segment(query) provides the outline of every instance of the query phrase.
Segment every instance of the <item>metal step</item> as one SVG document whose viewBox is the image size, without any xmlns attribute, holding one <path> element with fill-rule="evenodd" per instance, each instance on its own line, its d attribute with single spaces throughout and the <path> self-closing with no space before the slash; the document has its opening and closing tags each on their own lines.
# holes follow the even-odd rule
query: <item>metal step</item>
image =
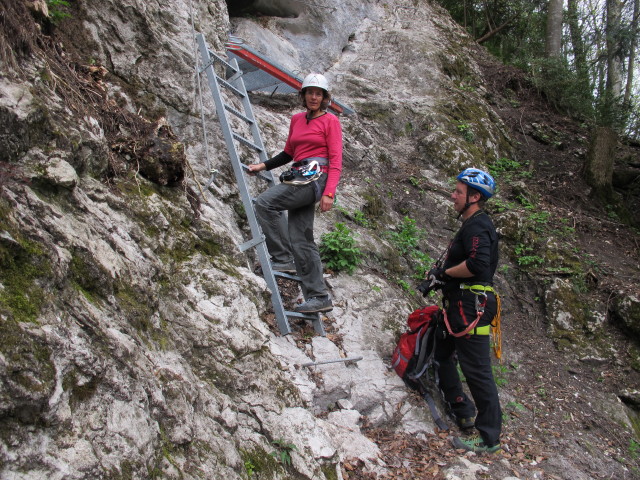
<svg viewBox="0 0 640 480">
<path fill-rule="evenodd" d="M 232 85 L 228 82 L 217 75 L 215 75 L 216 79 L 220 85 L 224 87 L 229 90 L 236 95 L 241 98 L 245 98 L 246 97 L 246 93 L 244 93 Z"/>
<path fill-rule="evenodd" d="M 247 146 L 253 149 L 258 152 L 262 152 L 264 149 L 238 134 L 234 133 L 233 134 L 233 138 L 235 139 L 246 146 Z"/>
<path fill-rule="evenodd" d="M 232 107 L 228 105 L 225 105 L 225 109 L 237 117 L 245 121 L 246 123 L 251 124 L 255 123 L 256 122 L 252 119 L 246 116 L 242 113 Z"/>
</svg>

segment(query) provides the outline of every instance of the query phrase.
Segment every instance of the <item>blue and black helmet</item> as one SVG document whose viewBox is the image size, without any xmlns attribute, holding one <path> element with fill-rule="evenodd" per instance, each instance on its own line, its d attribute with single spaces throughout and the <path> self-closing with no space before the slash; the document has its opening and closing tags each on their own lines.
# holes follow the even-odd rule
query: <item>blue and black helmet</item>
<svg viewBox="0 0 640 480">
<path fill-rule="evenodd" d="M 479 191 L 486 200 L 495 194 L 495 189 L 496 185 L 493 177 L 484 171 L 476 168 L 467 168 L 457 176 L 457 180 Z"/>
</svg>

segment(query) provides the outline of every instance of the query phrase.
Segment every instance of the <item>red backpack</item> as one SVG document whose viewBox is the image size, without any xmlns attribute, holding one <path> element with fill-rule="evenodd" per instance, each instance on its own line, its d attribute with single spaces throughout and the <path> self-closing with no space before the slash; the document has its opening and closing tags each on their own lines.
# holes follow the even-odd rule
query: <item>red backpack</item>
<svg viewBox="0 0 640 480">
<path fill-rule="evenodd" d="M 409 331 L 402 334 L 392 355 L 392 365 L 398 375 L 405 380 L 416 380 L 422 376 L 432 363 L 435 343 L 435 328 L 440 310 L 439 306 L 427 306 L 416 310 L 410 314 L 407 320 Z"/>
<path fill-rule="evenodd" d="M 438 386 L 437 363 L 434 359 L 435 345 L 437 338 L 437 325 L 442 313 L 438 306 L 428 306 L 416 310 L 410 314 L 407 320 L 409 331 L 402 334 L 392 355 L 392 365 L 396 372 L 405 382 L 409 387 L 419 391 L 428 405 L 436 425 L 442 430 L 448 430 L 448 425 L 439 414 L 433 397 L 429 391 L 432 387 L 432 383 Z M 425 375 L 432 365 L 434 369 L 434 382 L 429 381 L 429 374 Z"/>
</svg>

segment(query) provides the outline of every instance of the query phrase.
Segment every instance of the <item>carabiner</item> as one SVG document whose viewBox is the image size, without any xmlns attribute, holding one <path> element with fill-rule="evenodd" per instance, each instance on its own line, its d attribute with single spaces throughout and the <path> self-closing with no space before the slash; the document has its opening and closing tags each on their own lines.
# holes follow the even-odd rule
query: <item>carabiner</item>
<svg viewBox="0 0 640 480">
<path fill-rule="evenodd" d="M 480 313 L 484 313 L 485 307 L 487 303 L 487 295 L 485 292 L 479 293 L 475 293 L 474 291 L 475 295 L 475 304 L 476 312 Z M 482 304 L 479 300 L 479 297 L 483 296 L 483 300 Z"/>
</svg>

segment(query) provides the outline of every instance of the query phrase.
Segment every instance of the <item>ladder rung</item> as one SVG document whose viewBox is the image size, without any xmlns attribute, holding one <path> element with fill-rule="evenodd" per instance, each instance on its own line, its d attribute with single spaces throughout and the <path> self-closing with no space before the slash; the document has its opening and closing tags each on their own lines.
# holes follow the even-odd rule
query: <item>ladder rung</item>
<svg viewBox="0 0 640 480">
<path fill-rule="evenodd" d="M 252 175 L 258 178 L 260 178 L 268 182 L 273 182 L 273 178 L 270 172 L 260 171 L 254 175 Z M 248 172 L 248 166 L 244 164 L 240 165 L 244 170 Z M 252 204 L 255 204 L 256 197 L 251 199 Z"/>
<path fill-rule="evenodd" d="M 278 277 L 292 280 L 296 281 L 301 282 L 301 278 L 295 275 L 285 273 L 276 271 L 274 270 L 273 272 L 274 276 Z"/>
<path fill-rule="evenodd" d="M 239 111 L 235 109 L 230 106 L 225 104 L 225 109 L 234 115 L 251 125 L 255 122 L 254 121 Z"/>
<path fill-rule="evenodd" d="M 232 70 L 234 73 L 238 73 L 239 69 L 236 68 L 213 52 L 209 50 L 209 54 L 212 58 L 212 61 L 216 61 L 227 68 Z"/>
<path fill-rule="evenodd" d="M 228 82 L 217 75 L 216 76 L 216 77 L 219 83 L 224 87 L 228 89 L 234 93 L 238 96 L 244 99 L 246 95 Z"/>
<path fill-rule="evenodd" d="M 285 311 L 286 316 L 289 317 L 300 318 L 310 320 L 314 320 L 312 321 L 318 320 L 318 316 L 315 314 L 308 314 L 291 311 Z"/>
<path fill-rule="evenodd" d="M 263 149 L 245 138 L 235 133 L 233 133 L 233 137 L 238 141 L 248 147 L 252 148 L 258 152 L 262 152 L 264 150 Z"/>
<path fill-rule="evenodd" d="M 246 242 L 245 242 L 239 246 L 240 251 L 243 252 L 249 249 L 254 247 L 259 244 L 265 241 L 265 238 L 263 234 L 261 237 L 255 238 L 252 239 Z"/>
</svg>

